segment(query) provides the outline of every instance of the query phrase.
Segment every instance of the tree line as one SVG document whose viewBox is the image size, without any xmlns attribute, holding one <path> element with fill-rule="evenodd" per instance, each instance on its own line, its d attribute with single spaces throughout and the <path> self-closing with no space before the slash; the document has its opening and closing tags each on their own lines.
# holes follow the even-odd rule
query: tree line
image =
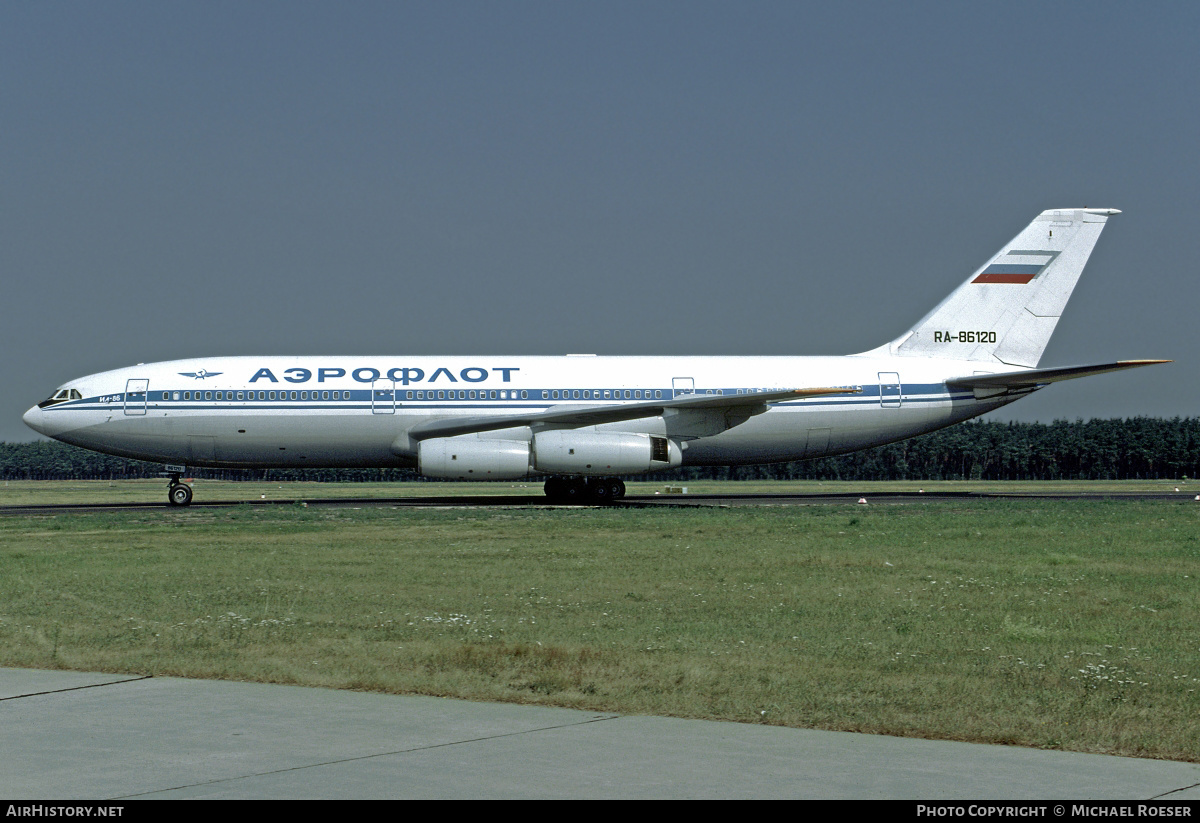
<svg viewBox="0 0 1200 823">
<path fill-rule="evenodd" d="M 729 467 L 689 467 L 652 475 L 655 480 L 750 479 L 881 480 L 1024 480 L 1177 479 L 1200 476 L 1200 418 L 1141 418 L 1058 421 L 1049 424 L 972 421 L 898 443 L 840 456 L 787 463 Z M 26 443 L 0 443 L 0 475 L 5 479 L 97 479 L 154 478 L 164 470 L 162 465 L 104 455 L 56 442 Z M 235 480 L 303 480 L 336 482 L 401 481 L 420 479 L 412 469 L 295 469 L 245 470 L 189 469 L 193 477 Z"/>
</svg>

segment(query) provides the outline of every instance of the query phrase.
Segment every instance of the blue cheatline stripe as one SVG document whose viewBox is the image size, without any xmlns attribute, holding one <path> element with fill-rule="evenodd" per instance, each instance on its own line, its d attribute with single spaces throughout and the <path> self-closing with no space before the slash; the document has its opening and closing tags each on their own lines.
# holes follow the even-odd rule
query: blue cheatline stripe
<svg viewBox="0 0 1200 823">
<path fill-rule="evenodd" d="M 394 408 L 398 410 L 454 410 L 483 411 L 547 410 L 564 402 L 574 402 L 574 398 L 532 401 L 526 400 L 500 401 L 485 399 L 463 401 L 459 399 L 410 401 L 406 398 L 377 398 L 373 404 L 371 390 L 351 392 L 353 400 L 305 401 L 278 400 L 274 401 L 242 400 L 199 401 L 152 398 L 145 403 L 147 409 L 167 408 L 179 411 L 368 411 L 374 408 Z M 771 407 L 794 408 L 825 406 L 878 406 L 882 398 L 879 384 L 864 384 L 860 394 L 841 396 L 833 395 L 772 402 Z M 954 400 L 974 399 L 971 390 L 948 391 L 943 383 L 928 384 L 902 384 L 904 404 L 944 402 Z M 125 400 L 117 399 L 101 403 L 94 397 L 75 401 L 69 401 L 46 408 L 46 413 L 72 410 L 124 410 Z M 586 403 L 596 406 L 643 402 L 647 399 L 589 398 Z M 711 396 L 736 396 L 736 389 L 725 389 L 720 391 L 713 390 Z M 143 402 L 140 396 L 131 402 L 132 407 L 142 408 Z M 544 390 L 527 390 L 531 400 Z M 693 392 L 697 396 L 709 396 L 708 390 Z M 743 390 L 744 395 L 752 397 L 755 392 Z M 900 399 L 900 396 L 888 394 L 887 399 Z M 106 399 L 118 395 L 104 395 Z M 587 390 L 594 395 L 598 390 Z"/>
<path fill-rule="evenodd" d="M 396 401 L 415 400 L 433 401 L 442 400 L 429 395 L 442 391 L 449 395 L 444 400 L 498 401 L 504 403 L 535 400 L 570 401 L 574 400 L 647 402 L 685 396 L 746 396 L 750 397 L 759 392 L 776 391 L 787 386 L 765 388 L 745 387 L 700 389 L 690 392 L 677 394 L 671 389 L 639 389 L 643 397 L 625 397 L 623 392 L 635 390 L 622 388 L 614 389 L 516 389 L 496 390 L 438 389 L 394 389 Z M 219 400 L 194 397 L 185 400 L 172 396 L 178 392 L 200 393 L 189 389 L 154 389 L 146 393 L 139 393 L 131 401 L 141 403 L 144 394 L 151 403 L 179 404 L 188 402 L 221 403 L 242 403 L 265 402 L 330 404 L 348 400 L 340 396 L 322 400 L 316 397 L 291 399 L 284 397 L 268 401 L 251 396 L 242 399 L 223 397 Z M 349 392 L 351 401 L 387 400 L 392 398 L 374 393 L 393 390 L 338 390 L 331 391 L 339 396 Z M 902 383 L 903 388 L 913 393 L 930 393 L 944 390 L 944 383 Z M 116 392 L 76 401 L 67 401 L 50 408 L 81 402 L 98 402 L 102 396 L 110 403 L 125 403 L 123 393 Z M 877 396 L 880 391 L 879 385 L 876 381 L 857 385 L 859 396 Z M 523 392 L 525 396 L 504 398 L 483 396 L 498 391 L 506 391 L 512 394 Z M 300 393 L 301 390 L 276 390 L 276 394 Z M 458 396 L 471 391 L 477 392 L 477 398 Z M 239 390 L 248 396 L 265 390 L 256 390 Z M 326 390 L 302 390 L 315 395 Z M 221 389 L 221 393 L 228 394 L 238 391 Z M 550 395 L 557 390 L 562 396 L 555 398 Z M 797 398 L 812 401 L 821 398 Z M 651 395 L 655 392 L 662 392 L 658 397 Z M 608 392 L 610 397 L 603 397 L 604 392 Z M 574 392 L 579 392 L 581 396 L 575 397 Z"/>
<path fill-rule="evenodd" d="M 198 398 L 178 399 L 173 396 L 177 391 L 182 394 L 183 390 L 168 390 L 154 389 L 146 399 L 141 396 L 125 399 L 120 392 L 59 403 L 45 409 L 53 410 L 85 404 L 108 408 L 129 403 L 159 405 L 180 408 L 203 402 L 205 408 L 215 404 L 239 404 L 242 408 L 259 407 L 248 405 L 267 403 L 285 408 L 307 407 L 318 408 L 337 407 L 340 403 L 385 402 L 394 398 L 373 396 L 372 391 L 351 391 L 349 401 L 341 397 L 324 400 L 318 398 L 263 400 L 257 398 L 208 400 Z M 475 404 L 491 403 L 500 408 L 514 407 L 521 403 L 550 400 L 554 403 L 583 400 L 595 403 L 642 402 L 673 399 L 677 397 L 753 397 L 760 389 L 704 389 L 677 395 L 671 390 L 664 390 L 661 397 L 624 398 L 622 389 L 588 389 L 589 397 L 542 397 L 554 390 L 526 389 L 527 397 L 504 399 L 486 397 L 470 398 L 468 402 Z M 902 390 L 908 394 L 945 394 L 945 383 L 901 383 Z M 859 385 L 855 398 L 878 397 L 881 392 L 878 382 Z M 819 403 L 836 402 L 842 398 L 837 394 L 784 401 L 790 403 Z M 396 390 L 395 402 L 402 403 L 417 399 L 414 390 Z M 468 398 L 455 396 L 442 399 L 426 396 L 419 401 L 440 403 L 468 400 Z M 602 397 L 604 391 L 623 396 Z M 456 395 L 467 390 L 444 390 Z M 574 389 L 560 390 L 560 394 L 574 393 Z M 644 396 L 656 390 L 641 390 Z M 427 395 L 438 390 L 421 390 Z M 773 391 L 778 389 L 763 389 L 760 391 Z M 338 389 L 338 395 L 346 393 Z"/>
</svg>

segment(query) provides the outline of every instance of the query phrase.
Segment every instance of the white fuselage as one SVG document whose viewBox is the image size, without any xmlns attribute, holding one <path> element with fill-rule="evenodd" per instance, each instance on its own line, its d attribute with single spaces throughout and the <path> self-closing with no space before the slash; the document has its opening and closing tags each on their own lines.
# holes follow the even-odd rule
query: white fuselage
<svg viewBox="0 0 1200 823">
<path fill-rule="evenodd" d="M 169 500 L 177 506 L 191 503 L 191 489 L 177 482 L 183 467 L 415 467 L 428 478 L 480 480 L 546 476 L 546 494 L 553 499 L 615 500 L 625 493 L 621 477 L 689 465 L 732 465 L 790 461 L 840 454 L 912 437 L 986 413 L 1053 382 L 1166 362 L 1143 360 L 1043 369 L 1038 362 L 1112 209 L 1082 208 L 1045 210 L 906 333 L 885 345 L 857 355 L 822 357 L 507 357 L 236 357 L 181 360 L 109 371 L 70 382 L 25 414 L 25 422 L 42 434 L 97 451 L 169 464 Z"/>
<path fill-rule="evenodd" d="M 640 433 L 670 437 L 680 447 L 683 465 L 730 465 L 788 461 L 842 453 L 899 440 L 950 425 L 998 408 L 1029 391 L 980 399 L 969 389 L 947 387 L 946 379 L 979 372 L 979 362 L 905 357 L 610 357 L 573 355 L 528 357 L 328 357 L 219 357 L 146 364 L 90 375 L 63 385 L 74 398 L 30 409 L 24 419 L 33 429 L 59 440 L 106 453 L 150 461 L 204 467 L 399 467 L 416 465 L 416 444 L 405 435 L 415 426 L 438 418 L 504 416 L 569 408 L 607 407 L 693 395 L 729 396 L 791 387 L 848 386 L 861 391 L 768 404 L 767 411 L 729 425 L 715 412 L 698 412 L 642 418 L 587 427 L 591 431 Z M 471 435 L 475 438 L 530 441 L 531 427 L 521 426 Z"/>
</svg>

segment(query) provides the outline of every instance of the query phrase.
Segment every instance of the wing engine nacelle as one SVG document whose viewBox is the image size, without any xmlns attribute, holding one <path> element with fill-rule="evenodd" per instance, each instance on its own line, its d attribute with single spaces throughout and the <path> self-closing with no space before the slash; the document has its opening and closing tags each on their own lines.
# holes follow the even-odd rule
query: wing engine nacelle
<svg viewBox="0 0 1200 823">
<path fill-rule="evenodd" d="M 461 480 L 512 480 L 526 477 L 531 473 L 530 458 L 530 444 L 525 441 L 467 438 L 436 438 L 420 442 L 418 449 L 418 470 L 423 476 L 442 479 Z"/>
<path fill-rule="evenodd" d="M 418 470 L 425 477 L 456 480 L 512 480 L 526 477 L 534 471 L 547 474 L 598 476 L 640 474 L 677 467 L 682 463 L 682 453 L 678 444 L 665 436 L 638 433 L 556 430 L 537 433 L 532 442 L 464 437 L 434 438 L 420 442 L 418 449 Z"/>
<path fill-rule="evenodd" d="M 678 467 L 682 461 L 682 453 L 678 444 L 666 437 L 648 434 L 567 430 L 538 432 L 533 439 L 533 464 L 538 471 L 553 474 L 602 476 L 638 474 Z"/>
</svg>

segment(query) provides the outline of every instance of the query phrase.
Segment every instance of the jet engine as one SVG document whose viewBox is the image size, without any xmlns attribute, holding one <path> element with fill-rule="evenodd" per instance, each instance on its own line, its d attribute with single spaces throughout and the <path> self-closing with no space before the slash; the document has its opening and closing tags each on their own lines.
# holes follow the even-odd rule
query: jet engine
<svg viewBox="0 0 1200 823">
<path fill-rule="evenodd" d="M 682 453 L 678 444 L 666 437 L 640 433 L 556 430 L 536 433 L 532 442 L 481 438 L 434 438 L 420 442 L 418 448 L 418 470 L 424 476 L 442 479 L 467 480 L 512 480 L 526 477 L 535 471 L 543 474 L 604 477 L 647 473 L 677 467 L 682 463 Z"/>
<path fill-rule="evenodd" d="M 420 442 L 418 449 L 418 470 L 422 475 L 433 478 L 457 480 L 512 480 L 526 477 L 531 473 L 530 458 L 530 444 L 524 441 L 466 438 L 436 438 Z"/>
<path fill-rule="evenodd" d="M 682 453 L 678 444 L 665 437 L 638 433 L 605 432 L 570 430 L 555 430 L 536 433 L 533 440 L 533 464 L 538 471 L 550 474 L 604 476 L 638 474 L 678 467 L 682 461 Z"/>
</svg>

